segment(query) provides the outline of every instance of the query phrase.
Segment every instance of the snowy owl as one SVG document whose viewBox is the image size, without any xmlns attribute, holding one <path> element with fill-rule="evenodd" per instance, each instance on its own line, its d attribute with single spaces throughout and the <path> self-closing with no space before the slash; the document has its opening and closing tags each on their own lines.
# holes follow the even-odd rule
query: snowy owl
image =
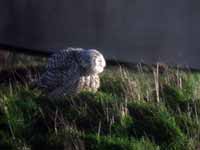
<svg viewBox="0 0 200 150">
<path fill-rule="evenodd" d="M 83 90 L 85 90 L 95 92 L 97 91 L 100 85 L 100 83 L 99 74 L 103 72 L 106 65 L 105 59 L 104 58 L 102 54 L 98 51 L 94 49 L 85 50 L 81 48 L 67 48 L 69 49 L 64 49 L 60 50 L 54 54 L 48 59 L 48 63 L 46 67 L 46 71 L 40 78 L 37 84 L 38 86 L 46 91 L 49 97 L 57 98 L 62 97 L 66 95 L 71 95 L 76 94 Z"/>
</svg>

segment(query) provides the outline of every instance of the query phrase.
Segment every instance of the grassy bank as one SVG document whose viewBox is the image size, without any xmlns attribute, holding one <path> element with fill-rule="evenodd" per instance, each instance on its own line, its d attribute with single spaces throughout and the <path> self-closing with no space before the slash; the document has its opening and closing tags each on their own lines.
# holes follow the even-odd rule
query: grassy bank
<svg viewBox="0 0 200 150">
<path fill-rule="evenodd" d="M 34 150 L 38 149 L 67 150 L 185 150 L 196 150 L 200 147 L 199 143 L 200 137 L 200 125 L 199 121 L 200 115 L 200 74 L 188 71 L 182 71 L 178 68 L 174 69 L 167 68 L 160 66 L 152 67 L 151 69 L 139 66 L 137 70 L 128 69 L 120 66 L 111 67 L 107 67 L 106 71 L 101 75 L 101 87 L 96 94 L 93 93 L 83 92 L 76 96 L 72 97 L 67 97 L 63 100 L 56 99 L 51 101 L 37 89 L 32 89 L 29 85 L 28 79 L 23 84 L 16 82 L 7 82 L 1 84 L 0 95 L 0 149 L 27 149 Z"/>
</svg>

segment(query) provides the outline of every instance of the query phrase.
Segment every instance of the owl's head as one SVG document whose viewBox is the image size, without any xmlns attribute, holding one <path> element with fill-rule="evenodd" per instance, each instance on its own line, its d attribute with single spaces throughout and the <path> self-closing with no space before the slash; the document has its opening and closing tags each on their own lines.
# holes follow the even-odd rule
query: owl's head
<svg viewBox="0 0 200 150">
<path fill-rule="evenodd" d="M 85 50 L 81 52 L 80 63 L 81 67 L 87 72 L 85 73 L 94 74 L 98 74 L 102 72 L 103 72 L 105 65 L 106 67 L 106 62 L 102 54 L 98 51 L 94 49 L 88 49 L 90 50 Z"/>
</svg>

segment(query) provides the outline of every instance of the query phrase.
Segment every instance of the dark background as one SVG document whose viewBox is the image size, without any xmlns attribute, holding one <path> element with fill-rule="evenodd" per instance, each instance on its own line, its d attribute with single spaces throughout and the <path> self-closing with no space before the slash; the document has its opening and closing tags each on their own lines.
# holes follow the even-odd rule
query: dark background
<svg viewBox="0 0 200 150">
<path fill-rule="evenodd" d="M 37 50 L 45 51 L 56 48 L 64 48 L 70 46 L 88 48 L 97 48 L 108 58 L 137 63 L 141 61 L 145 63 L 154 63 L 158 61 L 174 64 L 179 64 L 191 66 L 194 68 L 200 68 L 200 2 L 195 0 L 169 0 L 165 1 L 157 0 L 0 0 L 0 44 L 3 44 Z"/>
</svg>

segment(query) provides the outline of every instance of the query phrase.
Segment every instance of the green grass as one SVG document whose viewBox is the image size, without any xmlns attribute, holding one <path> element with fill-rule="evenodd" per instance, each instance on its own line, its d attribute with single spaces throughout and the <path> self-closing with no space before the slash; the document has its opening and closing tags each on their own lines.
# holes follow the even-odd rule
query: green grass
<svg viewBox="0 0 200 150">
<path fill-rule="evenodd" d="M 32 89 L 28 84 L 8 85 L 2 84 L 0 91 L 0 149 L 27 149 L 34 150 L 39 149 L 62 150 L 66 149 L 73 150 L 81 149 L 92 150 L 185 150 L 195 150 L 199 148 L 200 134 L 200 125 L 199 121 L 200 115 L 200 85 L 200 74 L 187 71 L 181 71 L 178 69 L 168 69 L 159 74 L 156 74 L 156 69 L 146 71 L 145 69 L 133 70 L 120 67 L 108 67 L 105 72 L 101 75 L 101 87 L 97 93 L 84 92 L 72 97 L 67 97 L 62 100 L 49 100 L 46 95 L 41 93 L 38 89 Z"/>
</svg>

